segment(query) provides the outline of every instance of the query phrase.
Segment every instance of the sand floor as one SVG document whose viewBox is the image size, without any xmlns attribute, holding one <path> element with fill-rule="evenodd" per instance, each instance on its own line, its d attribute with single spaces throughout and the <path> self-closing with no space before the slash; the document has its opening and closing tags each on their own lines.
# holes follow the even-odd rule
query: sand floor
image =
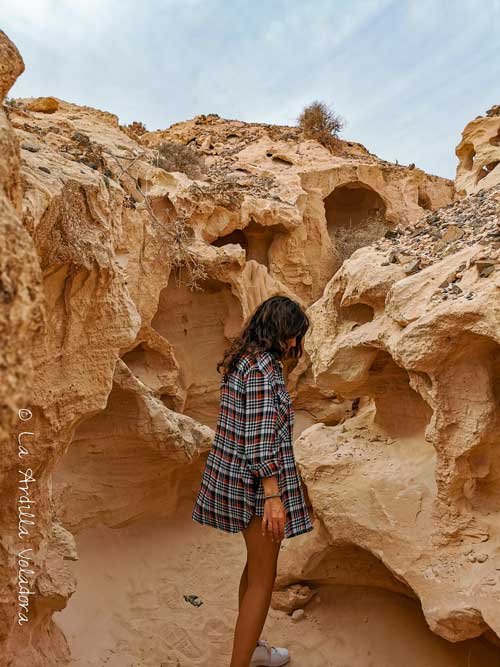
<svg viewBox="0 0 500 667">
<path fill-rule="evenodd" d="M 245 546 L 241 533 L 232 535 L 194 523 L 190 517 L 191 505 L 186 505 L 170 520 L 143 520 L 117 530 L 103 527 L 86 529 L 76 536 L 80 560 L 73 564 L 79 587 L 66 608 L 53 616 L 68 638 L 76 667 L 227 667 L 230 659 L 233 629 L 237 614 L 239 578 L 245 562 Z M 262 636 L 275 645 L 285 646 L 291 651 L 290 667 L 500 667 L 500 650 L 482 639 L 451 644 L 431 633 L 416 601 L 381 589 L 334 585 L 320 587 L 320 601 L 312 601 L 306 608 L 305 617 L 295 622 L 284 612 L 270 609 Z M 204 602 L 197 608 L 184 600 L 183 595 L 197 594 Z"/>
</svg>

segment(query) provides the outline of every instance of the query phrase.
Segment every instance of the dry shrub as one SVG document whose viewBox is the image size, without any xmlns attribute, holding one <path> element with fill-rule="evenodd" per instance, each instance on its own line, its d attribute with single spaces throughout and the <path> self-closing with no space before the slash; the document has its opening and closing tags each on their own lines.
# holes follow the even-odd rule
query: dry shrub
<svg viewBox="0 0 500 667">
<path fill-rule="evenodd" d="M 131 138 L 135 140 L 147 131 L 146 126 L 142 122 L 138 121 L 134 121 L 127 125 L 121 125 L 120 128 L 123 131 Z"/>
<path fill-rule="evenodd" d="M 203 289 L 202 284 L 208 277 L 204 263 L 193 248 L 194 230 L 188 223 L 187 217 L 178 216 L 168 224 L 158 218 L 153 208 L 151 199 L 142 189 L 140 179 L 130 173 L 130 170 L 136 162 L 147 157 L 145 152 L 138 153 L 132 156 L 117 155 L 106 149 L 102 150 L 115 161 L 117 168 L 113 175 L 127 193 L 131 185 L 125 181 L 130 178 L 134 187 L 142 198 L 146 210 L 158 236 L 164 246 L 168 248 L 169 254 L 172 264 L 172 270 L 177 279 L 178 285 L 184 284 L 192 291 Z M 125 208 L 136 208 L 135 198 L 126 193 L 124 204 Z M 142 251 L 139 255 L 139 262 L 142 268 Z"/>
<path fill-rule="evenodd" d="M 351 256 L 354 251 L 370 244 L 383 236 L 389 228 L 382 214 L 378 213 L 370 216 L 363 220 L 363 226 L 350 224 L 341 226 L 334 228 L 334 243 L 343 260 Z"/>
<path fill-rule="evenodd" d="M 153 160 L 153 164 L 169 172 L 176 171 L 185 173 L 191 179 L 196 180 L 201 179 L 206 172 L 204 160 L 195 150 L 188 146 L 173 142 L 164 141 L 157 146 L 156 158 Z"/>
<path fill-rule="evenodd" d="M 298 124 L 302 131 L 306 139 L 313 139 L 317 141 L 327 148 L 332 149 L 338 145 L 339 141 L 339 133 L 345 124 L 345 121 L 323 102 L 319 101 L 315 101 L 304 108 L 298 119 Z"/>
</svg>

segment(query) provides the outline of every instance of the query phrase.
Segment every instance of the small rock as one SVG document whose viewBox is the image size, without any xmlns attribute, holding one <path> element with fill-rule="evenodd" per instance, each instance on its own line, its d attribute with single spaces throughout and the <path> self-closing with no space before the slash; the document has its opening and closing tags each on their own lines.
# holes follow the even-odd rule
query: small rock
<svg viewBox="0 0 500 667">
<path fill-rule="evenodd" d="M 303 609 L 297 609 L 292 613 L 291 617 L 292 621 L 296 622 L 304 618 L 305 617 L 305 613 Z"/>
<path fill-rule="evenodd" d="M 412 261 L 407 263 L 404 268 L 405 273 L 408 275 L 412 274 L 416 272 L 420 269 L 420 260 L 421 259 L 417 258 L 416 259 Z"/>
<path fill-rule="evenodd" d="M 490 266 L 485 267 L 479 271 L 479 276 L 482 277 L 486 277 L 492 273 L 495 269 L 495 267 L 494 265 L 490 265 Z"/>
<path fill-rule="evenodd" d="M 53 113 L 58 110 L 59 104 L 58 100 L 52 97 L 39 97 L 29 101 L 26 105 L 26 109 L 37 112 L 48 113 Z"/>
<path fill-rule="evenodd" d="M 441 250 L 447 245 L 447 241 L 441 238 L 436 242 L 435 247 L 436 251 L 440 251 Z"/>
<path fill-rule="evenodd" d="M 212 140 L 211 135 L 208 135 L 202 142 L 200 147 L 202 151 L 203 150 L 207 151 L 211 149 L 212 147 Z"/>
<path fill-rule="evenodd" d="M 203 603 L 201 599 L 198 596 L 194 595 L 183 595 L 184 599 L 191 604 L 198 607 L 202 605 Z"/>
<path fill-rule="evenodd" d="M 34 145 L 27 142 L 23 142 L 21 145 L 21 148 L 25 150 L 27 150 L 34 153 L 39 151 L 41 149 L 40 148 Z"/>
<path fill-rule="evenodd" d="M 74 132 L 72 136 L 72 140 L 84 145 L 90 145 L 90 138 L 86 135 L 84 133 L 78 132 Z"/>
<path fill-rule="evenodd" d="M 472 263 L 477 267 L 478 271 L 479 271 L 484 268 L 490 267 L 495 265 L 495 261 L 489 258 L 485 257 L 480 257 L 482 258 L 476 258 Z"/>
<path fill-rule="evenodd" d="M 398 254 L 395 250 L 391 250 L 388 257 L 388 262 L 391 263 L 398 263 L 399 261 Z"/>
<path fill-rule="evenodd" d="M 283 163 L 289 166 L 294 164 L 293 160 L 287 155 L 282 153 L 274 153 L 272 157 L 272 159 L 280 163 Z"/>
</svg>

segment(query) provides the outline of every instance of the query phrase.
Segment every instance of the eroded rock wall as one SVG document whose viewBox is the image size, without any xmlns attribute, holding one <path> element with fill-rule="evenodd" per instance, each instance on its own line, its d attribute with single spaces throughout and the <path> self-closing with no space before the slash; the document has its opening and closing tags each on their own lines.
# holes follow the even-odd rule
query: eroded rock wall
<svg viewBox="0 0 500 667">
<path fill-rule="evenodd" d="M 318 577 L 318 552 L 326 560 L 337 560 L 348 546 L 355 545 L 378 559 L 407 589 L 408 596 L 418 596 L 428 624 L 434 632 L 453 642 L 484 634 L 497 643 L 500 630 L 498 623 L 500 573 L 500 526 L 498 437 L 500 422 L 500 242 L 497 237 L 500 221 L 500 185 L 484 193 L 475 194 L 446 209 L 424 217 L 414 228 L 355 252 L 326 286 L 323 296 L 308 309 L 313 324 L 306 343 L 316 383 L 348 399 L 362 397 L 355 415 L 334 426 L 319 423 L 303 431 L 296 444 L 296 453 L 313 507 L 325 532 L 312 533 L 307 548 L 291 553 L 284 581 L 291 581 L 294 567 L 301 578 Z M 461 236 L 446 235 L 451 226 L 463 232 Z M 439 241 L 447 237 L 445 249 Z"/>
<path fill-rule="evenodd" d="M 19 471 L 29 469 L 34 458 L 24 456 L 25 448 L 33 454 L 36 446 L 29 434 L 22 436 L 23 431 L 32 431 L 28 426 L 29 414 L 30 397 L 34 373 L 34 360 L 31 349 L 42 328 L 44 310 L 41 289 L 41 273 L 33 241 L 22 225 L 22 186 L 18 140 L 2 105 L 0 110 L 0 370 L 0 502 L 2 509 L 0 521 L 0 578 L 2 582 L 0 592 L 0 656 L 5 656 L 13 636 L 19 634 L 18 617 L 18 553 L 29 547 L 36 549 L 41 540 L 41 533 L 33 531 L 31 541 L 24 541 L 18 534 L 18 506 L 28 513 L 28 503 L 18 504 L 20 476 Z M 0 98 L 2 102 L 16 79 L 24 71 L 24 63 L 16 48 L 4 33 L 0 30 Z M 18 436 L 20 440 L 22 456 L 18 456 Z M 23 554 L 28 558 L 31 552 Z"/>
<path fill-rule="evenodd" d="M 478 116 L 467 124 L 462 133 L 462 140 L 455 150 L 459 161 L 456 174 L 456 184 L 459 194 L 468 194 L 492 187 L 500 182 L 500 105 L 495 105 L 487 111 L 484 116 Z"/>
<path fill-rule="evenodd" d="M 309 309 L 313 323 L 303 358 L 287 377 L 297 413 L 297 458 L 316 517 L 315 534 L 287 545 L 281 584 L 302 580 L 374 585 L 418 598 L 433 631 L 450 640 L 499 632 L 495 615 L 496 515 L 494 433 L 498 426 L 497 253 L 485 254 L 484 240 L 493 243 L 498 212 L 494 189 L 488 199 L 456 201 L 453 182 L 381 160 L 355 142 L 342 142 L 334 153 L 292 128 L 225 120 L 214 115 L 200 116 L 160 132 L 135 133 L 121 127 L 115 115 L 51 97 L 15 100 L 6 106 L 1 136 L 9 150 L 2 166 L 6 252 L 2 257 L 2 286 L 14 275 L 22 287 L 2 311 L 6 339 L 23 359 L 8 357 L 3 429 L 13 428 L 17 406 L 28 398 L 37 440 L 30 459 L 37 476 L 36 502 L 34 629 L 28 642 L 12 629 L 14 576 L 12 544 L 2 547 L 8 588 L 3 599 L 7 661 L 15 655 L 19 665 L 58 664 L 70 660 L 66 639 L 53 621 L 53 611 L 64 609 L 78 585 L 67 562 L 78 558 L 74 537 L 89 527 L 123 528 L 141 520 L 159 520 L 174 516 L 180 503 L 194 495 L 213 434 L 218 406 L 218 377 L 214 364 L 253 308 L 272 294 L 287 294 Z M 16 50 L 3 35 L 7 62 L 5 92 L 22 69 Z M 15 496 L 13 466 L 5 468 L 3 491 L 7 505 Z M 179 150 L 163 143 L 192 147 L 191 163 L 175 162 Z M 481 205 L 483 223 L 468 224 Z"/>
</svg>

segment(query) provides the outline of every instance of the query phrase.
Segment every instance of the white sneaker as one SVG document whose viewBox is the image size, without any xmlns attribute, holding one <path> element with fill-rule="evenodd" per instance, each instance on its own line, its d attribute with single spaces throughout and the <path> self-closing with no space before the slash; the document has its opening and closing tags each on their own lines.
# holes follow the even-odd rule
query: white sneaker
<svg viewBox="0 0 500 667">
<path fill-rule="evenodd" d="M 279 667 L 288 663 L 290 658 L 288 650 L 285 648 L 271 646 L 266 640 L 258 639 L 258 645 L 255 649 L 250 662 L 250 667 Z"/>
</svg>

